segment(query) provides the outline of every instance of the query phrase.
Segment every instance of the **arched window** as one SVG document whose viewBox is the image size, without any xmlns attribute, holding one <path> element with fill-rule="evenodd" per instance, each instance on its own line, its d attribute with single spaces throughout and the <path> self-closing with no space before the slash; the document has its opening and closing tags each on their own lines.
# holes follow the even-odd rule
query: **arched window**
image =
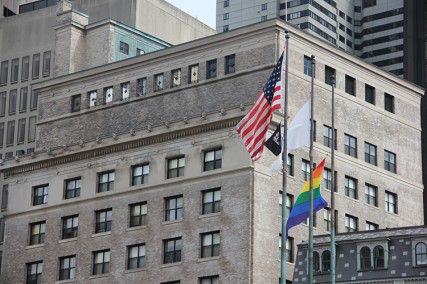
<svg viewBox="0 0 427 284">
<path fill-rule="evenodd" d="M 373 251 L 374 257 L 374 268 L 384 268 L 385 261 L 384 260 L 384 248 L 381 246 L 379 245 L 375 247 Z"/>
<path fill-rule="evenodd" d="M 422 242 L 420 242 L 416 244 L 415 249 L 415 255 L 416 265 L 427 265 L 427 247 L 426 243 Z"/>
<path fill-rule="evenodd" d="M 363 269 L 370 269 L 371 267 L 371 251 L 369 247 L 363 247 L 360 252 L 360 268 Z"/>
<path fill-rule="evenodd" d="M 320 272 L 320 258 L 319 253 L 315 251 L 314 253 L 313 251 L 313 271 L 316 272 Z"/>
<path fill-rule="evenodd" d="M 331 263 L 331 255 L 329 250 L 327 250 L 322 253 L 322 272 L 328 272 L 330 271 Z"/>
</svg>

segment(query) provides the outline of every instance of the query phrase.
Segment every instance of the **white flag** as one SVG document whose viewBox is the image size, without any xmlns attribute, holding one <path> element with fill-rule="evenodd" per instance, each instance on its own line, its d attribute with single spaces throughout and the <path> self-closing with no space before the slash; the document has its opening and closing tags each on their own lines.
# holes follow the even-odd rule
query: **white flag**
<svg viewBox="0 0 427 284">
<path fill-rule="evenodd" d="M 309 147 L 310 143 L 310 101 L 307 101 L 301 109 L 297 113 L 294 118 L 291 122 L 288 127 L 287 136 L 287 142 L 288 152 L 305 146 Z M 271 170 L 271 174 L 272 174 L 282 169 L 282 159 L 280 155 L 279 158 L 272 163 Z M 283 142 L 283 136 L 282 139 Z M 284 145 L 284 143 L 281 144 Z"/>
</svg>

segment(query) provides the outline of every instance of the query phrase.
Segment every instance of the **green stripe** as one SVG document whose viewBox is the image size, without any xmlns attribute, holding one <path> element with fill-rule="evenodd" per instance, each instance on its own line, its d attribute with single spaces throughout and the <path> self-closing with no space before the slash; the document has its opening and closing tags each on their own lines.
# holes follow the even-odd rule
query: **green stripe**
<svg viewBox="0 0 427 284">
<path fill-rule="evenodd" d="M 304 203 L 308 203 L 310 200 L 310 192 L 303 192 L 302 194 L 301 192 L 297 199 L 294 205 L 294 206 L 297 205 Z M 321 197 L 320 191 L 320 187 L 313 189 L 314 200 Z"/>
</svg>

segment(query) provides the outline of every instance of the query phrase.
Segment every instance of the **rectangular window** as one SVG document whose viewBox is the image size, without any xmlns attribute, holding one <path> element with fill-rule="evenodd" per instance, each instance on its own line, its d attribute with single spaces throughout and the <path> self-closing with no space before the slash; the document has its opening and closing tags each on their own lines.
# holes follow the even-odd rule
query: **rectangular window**
<svg viewBox="0 0 427 284">
<path fill-rule="evenodd" d="M 288 168 L 288 175 L 293 176 L 294 176 L 294 155 L 292 154 L 288 154 L 287 164 Z"/>
<path fill-rule="evenodd" d="M 228 20 L 229 18 L 229 13 L 224 13 L 223 16 L 223 20 Z"/>
<path fill-rule="evenodd" d="M 288 237 L 286 241 L 287 261 L 286 259 L 286 261 L 290 263 L 293 263 L 294 261 L 294 238 L 290 237 Z"/>
<path fill-rule="evenodd" d="M 396 173 L 396 154 L 392 152 L 385 150 L 384 151 L 384 166 L 385 170 L 395 173 Z"/>
<path fill-rule="evenodd" d="M 144 226 L 147 224 L 147 213 L 148 211 L 147 202 L 140 202 L 142 203 L 133 204 L 129 205 L 130 218 L 130 222 L 129 226 L 131 227 Z"/>
<path fill-rule="evenodd" d="M 110 208 L 111 209 L 106 209 L 95 211 L 96 218 L 95 233 L 99 233 L 112 231 L 111 230 L 112 224 L 112 209 Z"/>
<path fill-rule="evenodd" d="M 0 67 L 0 85 L 5 85 L 7 84 L 8 76 L 8 71 L 9 61 L 2 61 Z"/>
<path fill-rule="evenodd" d="M 329 66 L 325 65 L 325 83 L 329 85 L 332 85 L 332 82 L 335 81 L 335 69 Z"/>
<path fill-rule="evenodd" d="M 228 74 L 235 73 L 235 54 L 233 54 L 225 57 L 225 74 Z"/>
<path fill-rule="evenodd" d="M 302 178 L 305 182 L 306 181 L 309 179 L 310 175 L 310 165 L 309 161 L 307 161 L 303 159 L 302 162 Z"/>
<path fill-rule="evenodd" d="M 48 203 L 47 202 L 48 196 L 48 185 L 43 185 L 39 186 L 33 187 L 33 206 L 44 204 Z"/>
<path fill-rule="evenodd" d="M 220 169 L 222 166 L 222 149 L 220 148 L 218 149 L 207 151 L 204 152 L 204 171 L 207 171 L 216 169 Z"/>
<path fill-rule="evenodd" d="M 397 214 L 398 213 L 397 202 L 397 194 L 387 191 L 385 191 L 385 208 L 386 212 Z"/>
<path fill-rule="evenodd" d="M 59 280 L 71 280 L 75 278 L 76 266 L 76 257 L 77 256 L 73 255 L 72 256 L 68 256 L 59 258 Z"/>
<path fill-rule="evenodd" d="M 365 101 L 374 105 L 375 105 L 375 89 L 374 87 L 367 84 L 365 84 Z"/>
<path fill-rule="evenodd" d="M 370 231 L 377 230 L 379 229 L 379 225 L 368 221 L 366 221 L 366 223 L 365 230 Z"/>
<path fill-rule="evenodd" d="M 92 108 L 96 106 L 97 98 L 97 91 L 96 90 L 88 92 L 88 96 L 89 108 Z"/>
<path fill-rule="evenodd" d="M 345 214 L 345 228 L 346 232 L 354 232 L 358 230 L 358 218 L 348 214 Z"/>
<path fill-rule="evenodd" d="M 98 174 L 98 185 L 97 192 L 105 192 L 113 190 L 114 188 L 115 171 L 113 170 L 105 172 L 99 173 Z"/>
<path fill-rule="evenodd" d="M 5 125 L 4 122 L 1 122 L 0 125 L 0 147 L 3 147 L 4 145 L 4 130 L 5 132 L 4 125 Z M 0 158 L 2 158 L 1 156 Z"/>
<path fill-rule="evenodd" d="M 177 87 L 181 85 L 181 69 L 174 69 L 176 70 L 172 70 L 171 75 L 171 80 L 172 82 L 171 87 Z"/>
<path fill-rule="evenodd" d="M 127 268 L 128 270 L 133 269 L 142 268 L 145 264 L 145 253 L 146 255 L 145 248 L 145 244 L 137 244 L 139 245 L 128 246 L 128 255 Z"/>
<path fill-rule="evenodd" d="M 223 32 L 225 32 L 229 31 L 229 25 L 224 25 L 223 28 Z"/>
<path fill-rule="evenodd" d="M 125 100 L 129 98 L 130 94 L 130 82 L 124 82 L 126 83 L 121 83 L 122 99 L 123 100 Z"/>
<path fill-rule="evenodd" d="M 344 134 L 345 139 L 344 146 L 345 154 L 349 155 L 353 157 L 357 158 L 357 138 L 347 134 Z"/>
<path fill-rule="evenodd" d="M 328 126 L 324 125 L 323 136 L 323 141 L 324 145 L 330 148 L 332 147 L 332 128 Z M 337 136 L 337 131 L 338 130 L 334 129 L 334 137 L 335 142 L 334 144 L 336 150 L 337 148 L 336 138 Z"/>
<path fill-rule="evenodd" d="M 159 91 L 163 90 L 164 86 L 164 77 L 163 73 L 159 74 L 158 74 L 154 76 L 154 91 Z"/>
<path fill-rule="evenodd" d="M 22 58 L 21 73 L 21 82 L 27 81 L 29 77 L 29 56 L 26 56 Z"/>
<path fill-rule="evenodd" d="M 119 52 L 126 55 L 129 55 L 129 45 L 127 43 L 120 41 L 119 46 Z"/>
<path fill-rule="evenodd" d="M 11 60 L 11 83 L 16 83 L 18 81 L 19 69 L 19 58 L 18 58 Z"/>
<path fill-rule="evenodd" d="M 286 208 L 285 208 L 287 219 L 290 215 L 290 214 L 293 204 L 293 195 L 289 194 L 287 194 L 285 202 L 286 202 Z M 279 214 L 281 217 L 282 209 L 282 191 L 280 191 L 279 194 L 279 201 L 280 209 Z"/>
<path fill-rule="evenodd" d="M 27 101 L 28 91 L 28 87 L 25 87 L 20 89 L 19 107 L 19 112 L 21 113 L 26 112 L 27 108 Z"/>
<path fill-rule="evenodd" d="M 17 90 L 15 89 L 9 91 L 9 107 L 8 114 L 11 115 L 15 114 L 16 113 L 17 99 Z"/>
<path fill-rule="evenodd" d="M 304 74 L 310 76 L 312 76 L 313 72 L 312 67 L 312 61 L 310 57 L 306 56 L 304 56 Z"/>
<path fill-rule="evenodd" d="M 26 283 L 29 284 L 37 284 L 42 283 L 43 261 L 37 261 L 39 262 L 27 263 L 27 272 Z"/>
<path fill-rule="evenodd" d="M 357 179 L 347 176 L 345 176 L 345 195 L 349 197 L 354 199 L 358 199 L 358 198 Z"/>
<path fill-rule="evenodd" d="M 0 116 L 5 116 L 6 108 L 6 94 L 7 94 L 5 90 L 4 92 L 0 92 Z"/>
<path fill-rule="evenodd" d="M 149 168 L 149 164 L 141 164 L 143 165 L 138 165 L 132 166 L 132 185 L 139 185 L 144 184 L 148 182 Z"/>
<path fill-rule="evenodd" d="M 188 76 L 189 80 L 189 84 L 193 83 L 197 83 L 198 82 L 199 70 L 199 66 L 200 65 L 197 64 L 189 66 L 189 74 Z"/>
<path fill-rule="evenodd" d="M 30 110 L 34 110 L 37 109 L 38 95 L 38 94 L 33 91 L 31 92 L 30 101 Z"/>
<path fill-rule="evenodd" d="M 229 7 L 229 0 L 225 0 L 223 4 L 224 9 L 225 7 Z"/>
<path fill-rule="evenodd" d="M 393 113 L 395 112 L 394 103 L 394 96 L 393 96 L 389 94 L 385 93 L 384 96 L 384 107 L 386 111 Z"/>
<path fill-rule="evenodd" d="M 26 131 L 25 132 L 26 122 L 26 118 L 23 118 L 18 120 L 18 127 L 17 140 L 17 144 L 21 144 L 24 143 L 25 139 L 25 135 Z"/>
<path fill-rule="evenodd" d="M 107 103 L 111 103 L 113 100 L 113 87 L 106 87 L 108 88 L 104 88 L 104 102 Z"/>
<path fill-rule="evenodd" d="M 29 118 L 28 129 L 28 143 L 33 142 L 35 141 L 36 131 L 36 117 L 34 116 Z"/>
<path fill-rule="evenodd" d="M 217 213 L 221 211 L 221 190 L 219 189 L 209 189 L 211 190 L 206 190 L 202 192 L 202 213 L 203 215 L 208 214 Z"/>
<path fill-rule="evenodd" d="M 208 79 L 215 78 L 217 75 L 217 61 L 218 60 L 215 59 L 207 61 L 206 66 L 207 66 L 206 77 Z"/>
<path fill-rule="evenodd" d="M 97 275 L 109 273 L 110 263 L 110 251 L 109 249 L 107 250 L 97 251 L 93 252 L 93 275 Z"/>
<path fill-rule="evenodd" d="M 185 157 L 181 156 L 183 157 L 178 157 L 170 159 L 167 160 L 167 178 L 171 178 L 183 176 L 184 175 L 185 161 Z"/>
<path fill-rule="evenodd" d="M 44 221 L 40 222 L 30 224 L 30 240 L 29 245 L 32 245 L 43 244 L 45 239 L 46 222 Z"/>
<path fill-rule="evenodd" d="M 177 238 L 169 239 L 163 241 L 164 249 L 164 253 L 163 262 L 164 264 L 171 263 L 180 262 L 181 260 L 181 255 L 182 241 L 181 237 Z"/>
<path fill-rule="evenodd" d="M 263 22 L 267 21 L 267 17 L 268 16 L 264 15 L 262 16 L 261 17 L 261 22 Z"/>
<path fill-rule="evenodd" d="M 346 75 L 345 78 L 345 92 L 353 96 L 355 96 L 356 95 L 355 90 L 356 86 L 356 82 L 354 78 L 350 76 Z"/>
<path fill-rule="evenodd" d="M 183 197 L 184 196 L 181 195 L 177 196 L 165 198 L 165 221 L 168 221 L 181 220 L 183 216 Z"/>
<path fill-rule="evenodd" d="M 203 277 L 199 278 L 199 284 L 217 284 L 221 283 L 219 281 L 219 276 L 215 275 L 217 276 L 211 276 Z"/>
<path fill-rule="evenodd" d="M 330 232 L 331 228 L 331 209 L 329 208 L 324 208 L 324 220 L 325 228 L 327 232 Z"/>
<path fill-rule="evenodd" d="M 332 173 L 330 169 L 326 168 L 324 168 L 323 177 L 323 183 L 322 185 L 324 189 L 326 189 L 331 190 L 332 182 Z"/>
<path fill-rule="evenodd" d="M 75 216 L 71 216 L 63 217 L 62 220 L 62 239 L 76 238 L 78 235 L 78 215 L 73 215 Z"/>
<path fill-rule="evenodd" d="M 51 56 L 51 52 L 49 51 L 47 51 L 43 53 L 43 58 L 42 75 L 44 77 L 49 77 L 50 75 Z"/>
<path fill-rule="evenodd" d="M 147 78 L 144 77 L 137 80 L 137 90 L 138 96 L 143 96 L 147 94 Z"/>
<path fill-rule="evenodd" d="M 263 11 L 267 10 L 267 3 L 263 3 L 262 5 L 261 3 L 261 10 Z"/>
<path fill-rule="evenodd" d="M 203 258 L 219 256 L 220 248 L 220 232 L 208 232 L 210 233 L 205 233 L 201 234 L 201 258 Z"/>
<path fill-rule="evenodd" d="M 13 145 L 15 136 L 15 121 L 8 121 L 7 126 L 7 135 L 6 142 L 7 146 L 9 146 Z"/>
<path fill-rule="evenodd" d="M 365 162 L 375 165 L 377 165 L 377 148 L 375 145 L 365 142 Z"/>
<path fill-rule="evenodd" d="M 80 196 L 81 186 L 81 177 L 76 178 L 70 179 L 65 181 L 65 186 L 64 199 L 69 199 L 73 198 L 78 197 Z"/>
<path fill-rule="evenodd" d="M 33 55 L 32 68 L 32 79 L 37 79 L 39 78 L 40 66 L 40 54 L 35 54 Z"/>
<path fill-rule="evenodd" d="M 81 95 L 79 94 L 75 95 L 74 94 L 71 98 L 71 112 L 79 112 L 81 108 Z"/>
<path fill-rule="evenodd" d="M 365 200 L 366 204 L 369 204 L 374 206 L 378 206 L 378 197 L 377 199 L 378 192 L 378 188 L 372 184 L 366 183 L 365 186 Z"/>
</svg>

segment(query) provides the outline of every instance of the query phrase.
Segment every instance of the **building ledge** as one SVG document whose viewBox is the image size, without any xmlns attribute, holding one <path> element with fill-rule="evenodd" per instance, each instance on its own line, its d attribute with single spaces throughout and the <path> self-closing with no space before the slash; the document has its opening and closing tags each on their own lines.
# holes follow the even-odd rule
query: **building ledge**
<svg viewBox="0 0 427 284">
<path fill-rule="evenodd" d="M 159 267 L 162 268 L 167 268 L 176 266 L 180 266 L 182 263 L 183 262 L 175 262 L 173 263 L 163 264 Z"/>
<path fill-rule="evenodd" d="M 198 217 L 199 219 L 212 218 L 217 217 L 221 215 L 221 212 L 215 212 L 217 213 L 203 214 Z"/>
<path fill-rule="evenodd" d="M 57 242 L 59 243 L 65 243 L 70 242 L 77 241 L 77 237 L 74 238 L 62 239 Z"/>
<path fill-rule="evenodd" d="M 43 244 L 39 244 L 31 245 L 26 246 L 26 249 L 31 249 L 43 247 L 45 246 L 44 242 Z"/>
<path fill-rule="evenodd" d="M 109 232 L 105 232 L 92 234 L 91 238 L 92 236 L 92 238 L 106 236 L 111 235 L 111 231 L 107 231 Z"/>
<path fill-rule="evenodd" d="M 142 272 L 146 271 L 146 267 L 142 267 L 140 268 L 132 269 L 128 269 L 123 272 L 125 274 L 135 273 Z"/>
<path fill-rule="evenodd" d="M 127 232 L 141 230 L 147 228 L 147 225 L 141 225 L 143 226 L 139 226 L 131 227 L 126 229 Z"/>
<path fill-rule="evenodd" d="M 210 257 L 200 258 L 196 261 L 199 263 L 201 263 L 211 261 L 215 261 L 220 259 L 220 256 L 213 256 L 215 257 Z"/>
</svg>

